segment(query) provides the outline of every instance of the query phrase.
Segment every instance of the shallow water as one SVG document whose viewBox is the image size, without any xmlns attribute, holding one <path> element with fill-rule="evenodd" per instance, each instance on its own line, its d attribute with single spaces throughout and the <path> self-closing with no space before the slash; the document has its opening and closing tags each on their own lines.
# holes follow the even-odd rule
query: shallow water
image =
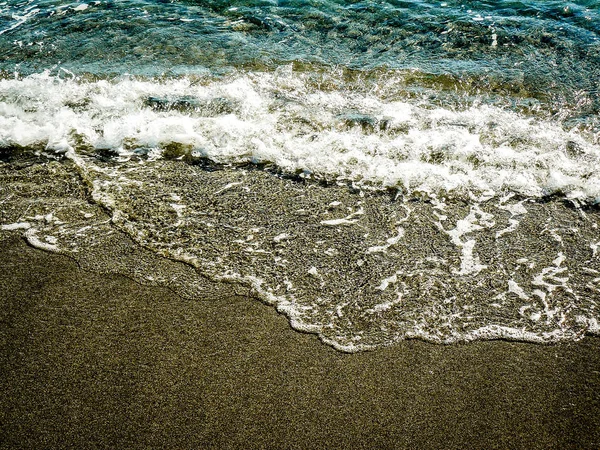
<svg viewBox="0 0 600 450">
<path fill-rule="evenodd" d="M 296 2 L 9 2 L 0 3 L 0 157 L 2 234 L 22 233 L 32 245 L 80 258 L 117 230 L 156 253 L 191 264 L 201 275 L 249 287 L 255 295 L 289 317 L 293 328 L 313 332 L 338 349 L 355 352 L 414 337 L 441 343 L 496 338 L 541 342 L 575 339 L 598 331 L 600 288 L 600 129 L 598 120 L 600 67 L 600 7 L 593 2 L 403 2 L 300 1 Z M 140 279 L 170 279 L 168 274 L 140 273 Z"/>
</svg>

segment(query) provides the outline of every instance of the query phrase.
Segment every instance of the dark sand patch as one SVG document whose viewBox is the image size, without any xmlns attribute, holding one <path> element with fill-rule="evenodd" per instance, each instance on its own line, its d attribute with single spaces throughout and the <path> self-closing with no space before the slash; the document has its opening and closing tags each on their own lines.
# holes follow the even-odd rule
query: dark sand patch
<svg viewBox="0 0 600 450">
<path fill-rule="evenodd" d="M 589 337 L 577 343 L 549 346 L 495 341 L 445 347 L 411 340 L 378 351 L 348 355 L 321 344 L 315 336 L 292 331 L 286 319 L 254 299 L 230 296 L 184 300 L 165 288 L 142 286 L 125 277 L 83 271 L 69 258 L 32 249 L 19 240 L 0 241 L 0 448 L 560 448 L 600 448 L 600 339 Z"/>
</svg>

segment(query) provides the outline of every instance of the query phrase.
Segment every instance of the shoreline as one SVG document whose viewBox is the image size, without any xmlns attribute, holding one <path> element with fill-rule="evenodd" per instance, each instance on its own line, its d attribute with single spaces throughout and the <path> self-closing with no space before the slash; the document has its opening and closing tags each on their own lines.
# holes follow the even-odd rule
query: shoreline
<svg viewBox="0 0 600 450">
<path fill-rule="evenodd" d="M 0 318 L 0 362 L 4 368 L 0 383 L 0 448 L 477 448 L 598 448 L 600 441 L 600 338 L 587 335 L 582 341 L 547 345 L 502 341 L 481 341 L 464 344 L 440 345 L 410 339 L 378 350 L 352 354 L 341 353 L 320 342 L 316 336 L 292 330 L 286 318 L 258 301 L 216 287 L 195 300 L 184 299 L 167 288 L 141 285 L 126 276 L 84 271 L 71 258 L 31 248 L 22 239 L 10 238 L 0 241 Z"/>
</svg>

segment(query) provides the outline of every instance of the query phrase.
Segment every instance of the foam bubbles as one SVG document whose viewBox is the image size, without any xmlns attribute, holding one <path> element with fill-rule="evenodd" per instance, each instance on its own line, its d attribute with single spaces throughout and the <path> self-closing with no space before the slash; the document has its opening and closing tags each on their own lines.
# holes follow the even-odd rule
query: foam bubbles
<svg viewBox="0 0 600 450">
<path fill-rule="evenodd" d="M 301 76 L 274 74 L 241 74 L 228 80 L 209 82 L 201 85 L 187 79 L 178 79 L 161 82 L 124 79 L 117 81 L 80 82 L 76 78 L 65 80 L 44 73 L 21 79 L 0 80 L 0 146 L 31 146 L 45 144 L 48 151 L 63 152 L 70 143 L 77 150 L 74 134 L 94 149 L 109 149 L 115 153 L 126 155 L 136 148 L 163 149 L 171 143 L 181 144 L 196 155 L 210 158 L 220 163 L 269 162 L 288 172 L 303 171 L 313 177 L 346 179 L 381 187 L 400 187 L 409 192 L 512 191 L 523 195 L 537 197 L 558 192 L 589 202 L 600 196 L 600 164 L 600 148 L 575 130 L 563 130 L 559 124 L 521 115 L 511 111 L 488 105 L 473 105 L 461 110 L 432 107 L 421 101 L 410 102 L 388 101 L 368 93 L 347 92 L 343 89 L 326 92 L 313 89 Z M 565 149 L 576 146 L 578 155 L 570 156 Z"/>
</svg>

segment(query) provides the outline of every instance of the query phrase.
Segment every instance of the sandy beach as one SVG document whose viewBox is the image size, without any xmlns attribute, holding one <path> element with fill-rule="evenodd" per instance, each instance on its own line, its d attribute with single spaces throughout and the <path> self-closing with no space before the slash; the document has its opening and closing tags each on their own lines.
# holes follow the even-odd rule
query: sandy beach
<svg viewBox="0 0 600 450">
<path fill-rule="evenodd" d="M 285 317 L 250 297 L 231 295 L 227 289 L 190 301 L 165 288 L 143 286 L 123 276 L 83 271 L 69 258 L 31 248 L 18 238 L 0 241 L 0 367 L 0 448 L 461 448 L 600 448 L 600 339 L 588 337 L 576 343 L 547 346 L 499 341 L 443 346 L 412 340 L 372 352 L 345 355 L 321 343 L 315 336 L 292 331 Z"/>
</svg>

